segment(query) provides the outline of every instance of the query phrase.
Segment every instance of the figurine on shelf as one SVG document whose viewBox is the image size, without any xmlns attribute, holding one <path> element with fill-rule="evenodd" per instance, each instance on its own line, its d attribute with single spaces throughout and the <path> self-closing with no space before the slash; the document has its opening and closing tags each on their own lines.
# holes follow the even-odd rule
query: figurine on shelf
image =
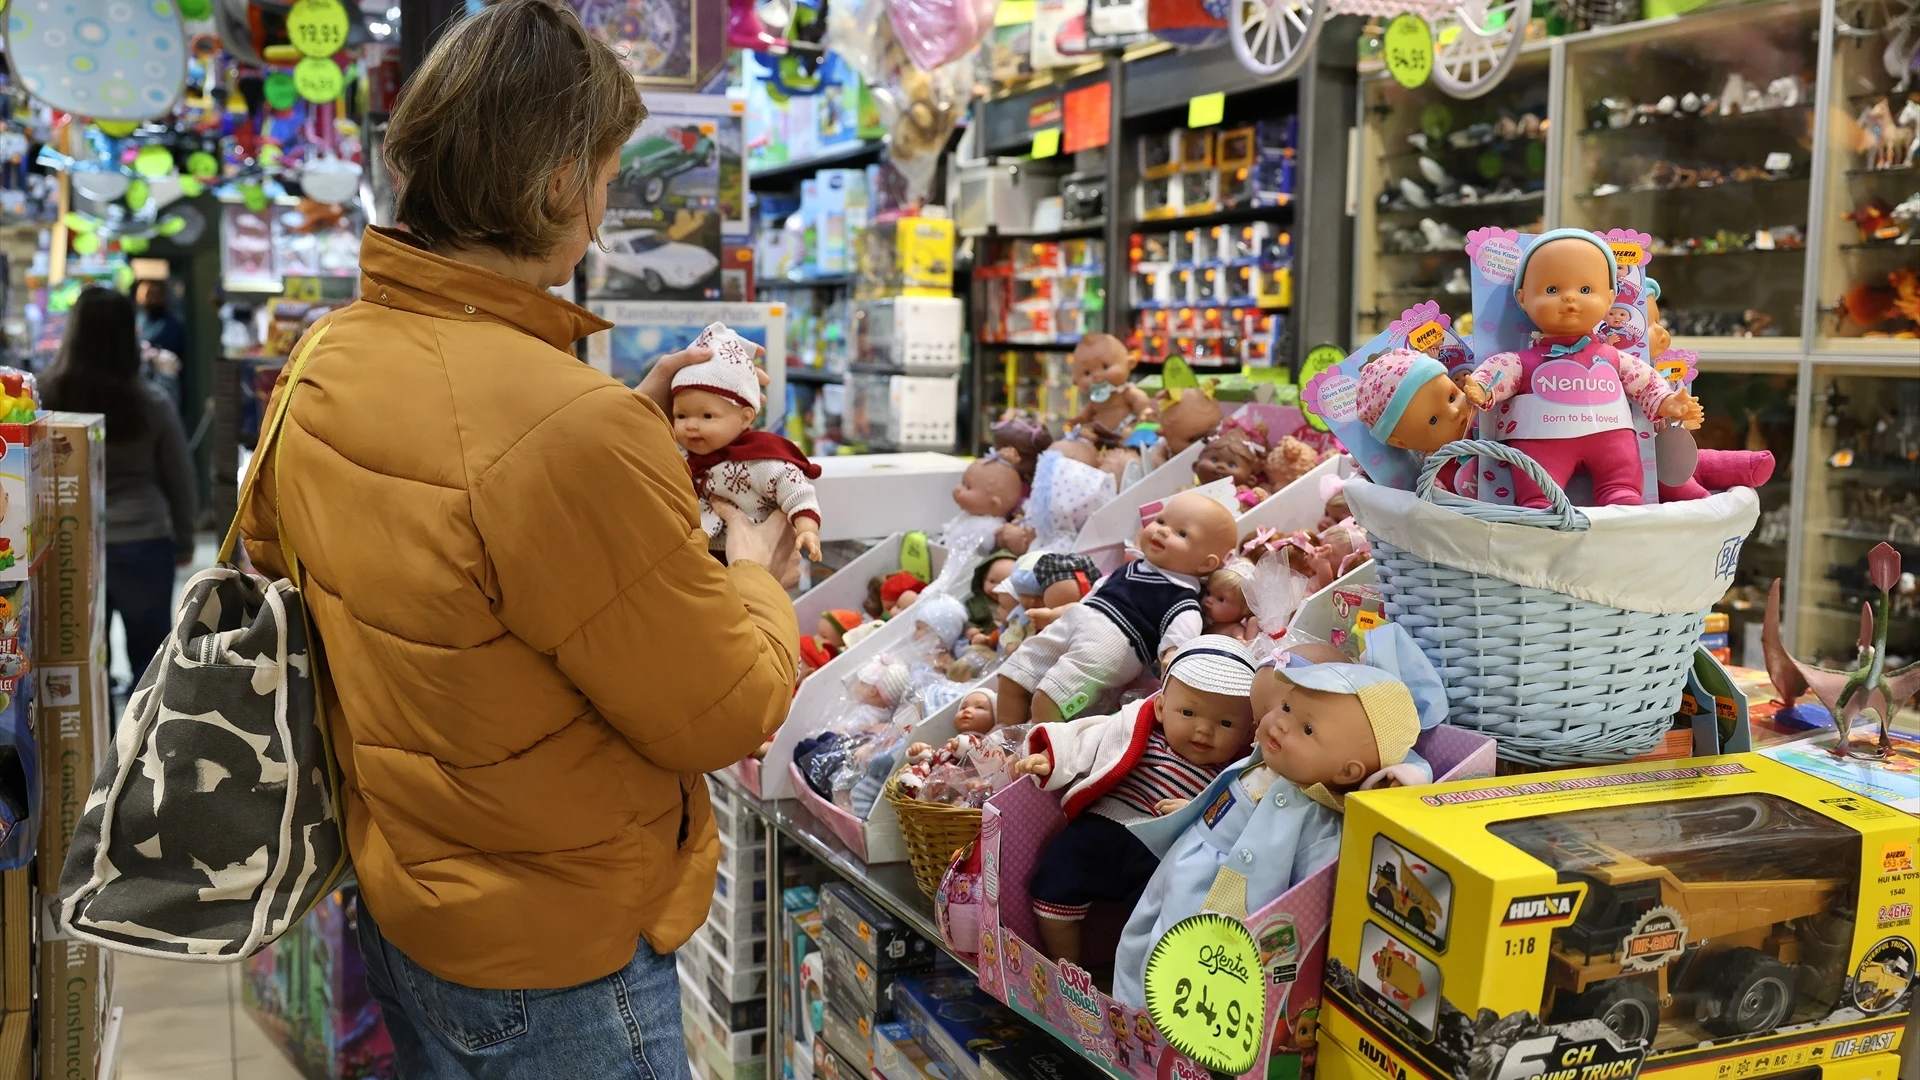
<svg viewBox="0 0 1920 1080">
<path fill-rule="evenodd" d="M 1041 456 L 1035 470 L 1033 484 L 1017 518 L 996 532 L 998 546 L 1023 554 L 1030 550 L 1069 550 L 1091 514 L 1116 496 L 1120 486 L 1113 474 L 1095 465 L 1087 464 L 1080 454 L 1098 455 L 1088 444 L 1074 438 L 1057 443 Z"/>
<path fill-rule="evenodd" d="M 1048 842 L 1029 887 L 1044 949 L 1053 960 L 1080 961 L 1080 924 L 1094 902 L 1116 902 L 1132 908 L 1157 868 L 1155 858 L 1126 827 L 1130 823 L 1150 820 L 1201 792 L 1226 765 L 1244 754 L 1253 737 L 1253 710 L 1248 696 L 1255 678 L 1255 663 L 1243 642 L 1217 635 L 1202 635 L 1182 645 L 1169 662 L 1160 692 L 1109 715 L 1088 716 L 1065 723 L 1039 723 L 1027 733 L 1026 756 L 1014 764 L 1015 774 L 1033 776 L 1044 790 L 1061 791 L 1068 825 Z"/>
<path fill-rule="evenodd" d="M 1535 344 L 1518 353 L 1499 353 L 1487 358 L 1459 386 L 1478 408 L 1498 407 L 1498 437 L 1532 458 L 1563 489 L 1582 468 L 1592 477 L 1594 505 L 1639 505 L 1645 502 L 1639 440 L 1629 408 L 1635 406 L 1651 420 L 1676 420 L 1689 430 L 1700 427 L 1704 411 L 1687 390 L 1674 391 L 1647 363 L 1593 339 L 1592 332 L 1615 302 L 1618 289 L 1618 264 L 1608 243 L 1585 229 L 1557 229 L 1544 234 L 1522 255 L 1514 278 L 1517 302 L 1541 333 Z M 1547 507 L 1547 495 L 1518 470 L 1513 475 L 1516 504 L 1527 507 Z"/>
<path fill-rule="evenodd" d="M 1251 640 L 1255 632 L 1252 627 L 1253 614 L 1244 591 L 1254 571 L 1251 563 L 1236 557 L 1208 576 L 1201 602 L 1204 631 L 1244 641 Z"/>
<path fill-rule="evenodd" d="M 1016 556 L 1004 549 L 996 549 L 985 556 L 973 571 L 967 606 L 969 621 L 969 639 L 975 643 L 994 644 L 993 640 L 1004 627 L 1015 603 L 1014 597 L 1000 592 L 998 587 L 1012 572 Z"/>
<path fill-rule="evenodd" d="M 1085 404 L 1073 422 L 1077 427 L 1076 434 L 1103 449 L 1115 448 L 1125 441 L 1136 421 L 1153 419 L 1155 414 L 1151 399 L 1129 381 L 1137 360 L 1119 339 L 1103 332 L 1084 335 L 1073 352 L 1071 366 L 1073 384 L 1085 398 Z"/>
<path fill-rule="evenodd" d="M 1411 749 L 1422 731 L 1445 720 L 1448 698 L 1438 675 L 1407 631 L 1390 622 L 1369 632 L 1366 662 L 1263 668 L 1254 680 L 1250 698 L 1258 724 L 1255 752 L 1220 772 L 1205 790 L 1166 816 L 1133 827 L 1133 837 L 1161 859 L 1124 929 L 1115 959 L 1114 998 L 1137 1007 L 1145 1004 L 1142 980 L 1150 950 L 1173 925 L 1207 907 L 1244 919 L 1338 857 L 1346 794 L 1361 788 L 1430 782 L 1432 770 Z"/>
<path fill-rule="evenodd" d="M 1367 362 L 1360 370 L 1357 395 L 1357 416 L 1375 438 L 1386 445 L 1425 455 L 1465 436 L 1477 415 L 1468 394 L 1440 361 L 1411 350 L 1399 349 L 1386 352 Z M 1438 483 L 1451 491 L 1459 463 L 1449 461 L 1439 474 Z"/>
<path fill-rule="evenodd" d="M 1027 639 L 1001 670 L 998 706 L 1001 724 L 1060 720 L 1083 712 L 1099 693 L 1124 686 L 1145 671 L 1154 670 L 1170 652 L 1202 632 L 1203 622 L 1199 607 L 1200 578 L 1218 568 L 1236 545 L 1234 516 L 1227 506 L 1200 492 L 1184 492 L 1168 500 L 1158 514 L 1138 531 L 1133 543 L 1142 555 L 1099 581 L 1081 603 L 1070 605 L 1054 623 Z"/>
<path fill-rule="evenodd" d="M 1194 442 L 1203 439 L 1217 430 L 1222 421 L 1222 410 L 1212 395 L 1210 385 L 1197 388 L 1163 390 L 1155 402 L 1159 423 L 1159 432 L 1165 447 L 1165 458 L 1182 452 Z"/>
<path fill-rule="evenodd" d="M 1017 463 L 995 452 L 990 453 L 966 467 L 951 497 L 962 513 L 946 523 L 935 540 L 950 551 L 971 551 L 992 545 L 999 531 L 1019 508 L 1031 476 L 1030 470 L 1024 478 Z"/>
<path fill-rule="evenodd" d="M 845 609 L 833 609 L 821 615 L 817 622 L 816 634 L 803 636 L 800 640 L 801 659 L 808 667 L 818 670 L 847 647 L 843 635 L 856 629 L 865 621 L 858 612 Z"/>
<path fill-rule="evenodd" d="M 1920 661 L 1889 672 L 1888 639 L 1890 624 L 1890 594 L 1902 585 L 1901 557 L 1897 549 L 1883 541 L 1868 551 L 1868 583 L 1878 592 L 1878 600 L 1863 603 L 1856 660 L 1853 670 L 1836 670 L 1801 662 L 1788 653 L 1780 639 L 1779 618 L 1780 580 L 1776 579 L 1768 592 L 1762 639 L 1768 677 L 1783 701 L 1791 705 L 1810 689 L 1832 715 L 1839 736 L 1831 750 L 1836 756 L 1884 759 L 1892 753 L 1887 731 L 1893 715 L 1920 693 Z M 1877 736 L 1864 742 L 1853 738 L 1850 730 L 1860 721 L 1877 726 Z"/>
<path fill-rule="evenodd" d="M 928 584 L 911 572 L 903 570 L 889 575 L 876 576 L 869 581 L 867 598 L 864 603 L 865 610 L 871 618 L 882 621 L 890 620 L 915 602 Z"/>
<path fill-rule="evenodd" d="M 1026 614 L 1035 632 L 1041 632 L 1058 620 L 1068 605 L 1078 603 L 1088 595 L 1101 576 L 1097 566 L 1091 558 L 1082 554 L 1044 553 L 1033 565 L 1033 576 L 1038 589 L 1038 605 L 1028 604 Z"/>
<path fill-rule="evenodd" d="M 1278 492 L 1316 467 L 1324 460 L 1324 456 L 1307 444 L 1289 434 L 1281 438 L 1266 455 L 1264 464 L 1267 482 L 1272 491 Z"/>
<path fill-rule="evenodd" d="M 686 456 L 700 504 L 702 524 L 712 549 L 719 552 L 724 542 L 724 522 L 714 508 L 716 501 L 731 505 L 750 521 L 763 521 L 776 510 L 788 515 L 803 553 L 814 562 L 821 559 L 819 506 L 812 483 L 822 473 L 795 444 L 773 433 L 750 429 L 761 405 L 762 393 L 753 359 L 756 347 L 717 321 L 704 328 L 690 346 L 709 348 L 711 359 L 685 367 L 674 376 L 671 387 L 673 434 Z"/>
</svg>

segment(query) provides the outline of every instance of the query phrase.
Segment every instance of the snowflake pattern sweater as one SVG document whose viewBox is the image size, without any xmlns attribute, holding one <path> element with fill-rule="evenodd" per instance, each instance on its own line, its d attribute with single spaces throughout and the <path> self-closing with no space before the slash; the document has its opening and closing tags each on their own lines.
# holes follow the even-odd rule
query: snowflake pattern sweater
<svg viewBox="0 0 1920 1080">
<path fill-rule="evenodd" d="M 700 501 L 702 525 L 708 536 L 717 539 L 724 530 L 724 524 L 712 507 L 715 500 L 731 503 L 753 522 L 765 520 L 776 508 L 792 518 L 810 517 L 817 523 L 820 519 L 819 506 L 813 485 L 800 466 L 785 460 L 766 458 L 762 459 L 722 461 L 694 475 L 694 485 Z"/>
</svg>

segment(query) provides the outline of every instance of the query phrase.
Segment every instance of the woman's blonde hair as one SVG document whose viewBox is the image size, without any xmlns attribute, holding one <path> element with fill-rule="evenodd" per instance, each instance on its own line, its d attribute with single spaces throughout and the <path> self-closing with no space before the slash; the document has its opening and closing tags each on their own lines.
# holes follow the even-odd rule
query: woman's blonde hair
<svg viewBox="0 0 1920 1080">
<path fill-rule="evenodd" d="M 384 152 L 395 182 L 395 219 L 429 247 L 490 248 L 516 258 L 544 258 L 569 237 L 599 165 L 618 150 L 647 114 L 639 94 L 614 51 L 589 35 L 570 8 L 543 0 L 503 0 L 449 27 L 403 90 L 389 126 Z M 564 178 L 557 195 L 549 195 L 549 181 L 558 173 Z"/>
</svg>

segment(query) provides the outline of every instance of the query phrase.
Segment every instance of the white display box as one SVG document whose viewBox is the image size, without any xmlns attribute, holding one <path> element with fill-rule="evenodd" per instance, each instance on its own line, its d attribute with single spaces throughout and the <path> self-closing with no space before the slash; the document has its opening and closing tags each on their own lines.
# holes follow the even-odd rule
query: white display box
<svg viewBox="0 0 1920 1080">
<path fill-rule="evenodd" d="M 957 438 L 958 378 L 951 375 L 929 376 L 850 372 L 846 378 L 847 401 L 843 415 L 846 435 L 850 441 L 906 450 L 951 451 Z"/>
<path fill-rule="evenodd" d="M 768 906 L 764 899 L 762 876 L 762 899 L 754 900 L 749 898 L 716 895 L 710 908 L 706 925 L 730 937 L 766 937 Z"/>
<path fill-rule="evenodd" d="M 703 1035 L 708 1035 L 729 1060 L 739 1063 L 766 1056 L 767 1031 L 765 1027 L 736 1031 L 728 1026 L 725 1018 L 718 1016 L 707 1001 L 702 988 L 690 983 L 684 974 L 680 974 L 683 1006 L 698 1010 L 698 1015 L 685 1017 L 686 1023 L 700 1023 Z"/>
<path fill-rule="evenodd" d="M 970 462 L 966 459 L 942 453 L 916 452 L 815 458 L 823 474 L 813 482 L 821 510 L 821 541 L 867 539 L 916 530 L 935 531 L 939 525 L 959 513 L 951 494 Z M 802 633 L 811 632 L 812 620 L 802 618 Z M 857 607 L 857 596 L 854 603 L 837 603 L 829 607 Z M 824 584 L 807 593 L 808 598 L 828 586 Z M 842 576 L 843 572 L 829 579 L 829 584 Z M 859 583 L 864 596 L 865 580 Z"/>
<path fill-rule="evenodd" d="M 730 965 L 720 958 L 701 936 L 697 935 L 676 952 L 681 968 L 708 984 L 720 987 L 730 1001 L 743 1001 L 765 996 L 767 987 L 767 970 L 765 966 L 747 968 Z"/>
<path fill-rule="evenodd" d="M 857 364 L 893 367 L 914 375 L 948 375 L 957 372 L 962 363 L 963 303 L 956 297 L 896 297 L 856 302 L 854 309 L 853 355 Z"/>
</svg>

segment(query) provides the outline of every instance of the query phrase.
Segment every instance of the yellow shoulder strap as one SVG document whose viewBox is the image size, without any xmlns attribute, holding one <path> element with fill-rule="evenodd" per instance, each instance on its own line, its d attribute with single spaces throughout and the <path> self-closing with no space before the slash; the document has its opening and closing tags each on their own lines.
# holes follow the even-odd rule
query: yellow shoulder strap
<svg viewBox="0 0 1920 1080">
<path fill-rule="evenodd" d="M 263 462 L 267 455 L 277 451 L 290 403 L 313 351 L 330 330 L 330 321 L 319 326 L 305 342 L 293 359 L 285 386 L 263 424 L 261 435 L 237 500 L 235 514 L 218 555 L 218 562 L 225 563 L 232 561 L 239 537 L 241 521 L 249 504 Z M 279 527 L 278 502 L 276 498 L 276 530 L 290 580 L 299 582 L 298 562 L 283 529 Z"/>
</svg>

